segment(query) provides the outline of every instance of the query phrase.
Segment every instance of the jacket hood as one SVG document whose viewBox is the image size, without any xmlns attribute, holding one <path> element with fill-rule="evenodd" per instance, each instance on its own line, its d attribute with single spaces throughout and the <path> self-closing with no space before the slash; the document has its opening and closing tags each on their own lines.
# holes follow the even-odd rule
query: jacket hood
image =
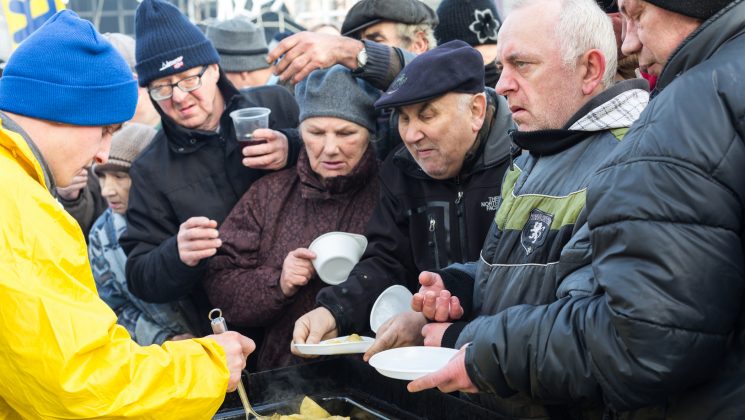
<svg viewBox="0 0 745 420">
<path fill-rule="evenodd" d="M 675 80 L 678 76 L 712 56 L 724 43 L 745 31 L 745 2 L 741 0 L 736 0 L 706 21 L 689 35 L 674 52 L 663 69 L 657 81 L 652 96 L 654 96 Z"/>
<path fill-rule="evenodd" d="M 478 134 L 478 138 L 486 138 L 486 142 L 478 146 L 481 152 L 470 165 L 465 165 L 458 176 L 465 176 L 496 166 L 510 158 L 511 139 L 509 131 L 515 128 L 506 100 L 489 87 L 485 91 L 489 107 L 494 109 L 490 123 L 485 125 Z M 421 178 L 430 178 L 421 168 L 406 147 L 402 145 L 394 154 L 393 159 L 395 164 L 410 176 Z"/>
<path fill-rule="evenodd" d="M 46 162 L 40 152 L 36 147 L 22 128 L 18 125 L 4 113 L 0 110 L 0 134 L 5 134 L 0 136 L 0 147 L 5 148 L 13 155 L 26 172 L 41 184 L 45 186 L 49 192 L 54 191 L 55 185 L 51 172 L 47 166 Z"/>
</svg>

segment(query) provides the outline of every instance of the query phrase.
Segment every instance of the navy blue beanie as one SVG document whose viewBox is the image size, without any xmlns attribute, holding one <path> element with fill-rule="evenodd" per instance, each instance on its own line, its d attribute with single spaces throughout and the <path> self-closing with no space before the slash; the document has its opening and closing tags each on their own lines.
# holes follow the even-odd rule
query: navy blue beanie
<svg viewBox="0 0 745 420">
<path fill-rule="evenodd" d="M 133 74 L 124 59 L 102 35 L 98 33 L 89 21 L 81 19 L 72 11 L 64 10 L 57 13 L 19 45 L 8 61 L 0 82 L 0 109 L 28 117 L 81 126 L 101 126 L 125 122 L 134 116 L 138 96 L 137 87 Z"/>
<path fill-rule="evenodd" d="M 451 92 L 474 94 L 484 92 L 485 70 L 481 54 L 465 42 L 460 40 L 453 40 L 417 56 L 403 69 L 389 87 L 374 104 L 377 109 L 401 106 L 428 101 Z"/>
<path fill-rule="evenodd" d="M 196 25 L 192 24 L 180 10 L 168 2 L 159 0 L 145 0 L 137 7 L 135 19 L 136 49 L 136 69 L 140 86 L 147 86 L 154 80 L 174 74 L 180 73 L 192 68 L 219 62 L 219 56 L 213 45 Z"/>
</svg>

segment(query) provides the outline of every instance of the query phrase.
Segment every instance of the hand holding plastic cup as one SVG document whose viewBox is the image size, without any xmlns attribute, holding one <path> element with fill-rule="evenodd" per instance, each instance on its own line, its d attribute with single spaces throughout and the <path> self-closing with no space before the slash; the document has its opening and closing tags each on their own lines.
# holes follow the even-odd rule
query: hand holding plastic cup
<svg viewBox="0 0 745 420">
<path fill-rule="evenodd" d="M 234 111 L 229 114 L 235 127 L 236 137 L 241 147 L 256 144 L 266 143 L 266 140 L 258 139 L 254 139 L 253 134 L 255 130 L 262 128 L 268 128 L 268 124 L 270 109 L 261 107 L 254 107 L 241 109 Z"/>
</svg>

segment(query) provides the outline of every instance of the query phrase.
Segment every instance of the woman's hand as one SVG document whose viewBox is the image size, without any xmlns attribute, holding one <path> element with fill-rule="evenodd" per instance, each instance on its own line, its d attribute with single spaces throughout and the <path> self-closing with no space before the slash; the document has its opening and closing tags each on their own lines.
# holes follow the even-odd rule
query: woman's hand
<svg viewBox="0 0 745 420">
<path fill-rule="evenodd" d="M 311 261 L 316 258 L 316 254 L 308 249 L 304 248 L 299 248 L 290 252 L 284 260 L 282 271 L 279 282 L 281 290 L 286 297 L 290 297 L 297 293 L 299 289 L 307 284 L 312 276 L 316 273 Z"/>
</svg>

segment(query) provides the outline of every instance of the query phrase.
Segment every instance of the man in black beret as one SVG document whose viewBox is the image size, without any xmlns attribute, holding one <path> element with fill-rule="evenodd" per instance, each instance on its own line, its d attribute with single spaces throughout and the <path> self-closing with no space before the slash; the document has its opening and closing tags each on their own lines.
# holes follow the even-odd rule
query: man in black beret
<svg viewBox="0 0 745 420">
<path fill-rule="evenodd" d="M 323 289 L 316 298 L 318 308 L 306 314 L 296 322 L 293 337 L 296 343 L 318 343 L 321 337 L 367 332 L 371 307 L 380 293 L 389 286 L 400 283 L 415 292 L 418 288 L 417 277 L 421 271 L 438 269 L 452 263 L 476 259 L 493 218 L 503 173 L 509 165 L 510 138 L 507 131 L 514 127 L 504 98 L 484 86 L 484 69 L 481 54 L 462 41 L 454 41 L 417 56 L 399 75 L 377 104 L 375 108 L 393 108 L 401 114 L 397 128 L 404 142 L 393 150 L 381 167 L 381 197 L 365 232 L 369 242 L 365 253 L 344 283 Z M 421 328 L 426 321 L 421 314 L 412 312 L 390 321 L 379 328 L 376 343 L 365 357 L 392 345 L 422 344 Z"/>
<path fill-rule="evenodd" d="M 379 43 L 404 49 L 416 54 L 421 53 L 435 47 L 436 43 L 433 32 L 438 23 L 438 18 L 434 11 L 424 3 L 418 0 L 362 0 L 354 5 L 347 14 L 341 28 L 342 35 L 358 39 L 374 41 Z"/>
</svg>

